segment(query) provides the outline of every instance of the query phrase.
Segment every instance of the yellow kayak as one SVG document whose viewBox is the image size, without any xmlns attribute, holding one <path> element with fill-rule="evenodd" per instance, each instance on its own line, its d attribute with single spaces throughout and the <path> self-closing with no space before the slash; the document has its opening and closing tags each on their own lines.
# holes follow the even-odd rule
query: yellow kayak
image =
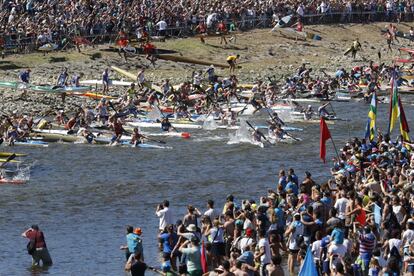
<svg viewBox="0 0 414 276">
<path fill-rule="evenodd" d="M 18 157 L 22 157 L 27 156 L 27 154 L 23 154 L 8 152 L 0 152 L 0 157 L 6 157 L 6 158 L 14 154 Z"/>
<path fill-rule="evenodd" d="M 15 160 L 11 160 L 7 162 L 14 163 L 21 163 L 21 161 Z M 0 159 L 0 163 L 5 163 L 7 160 L 8 159 Z"/>
</svg>

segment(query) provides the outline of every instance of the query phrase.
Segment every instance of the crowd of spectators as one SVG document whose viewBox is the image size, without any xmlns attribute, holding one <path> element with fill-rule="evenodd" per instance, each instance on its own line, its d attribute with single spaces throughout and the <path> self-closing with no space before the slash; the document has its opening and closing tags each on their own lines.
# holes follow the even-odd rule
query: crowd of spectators
<svg viewBox="0 0 414 276">
<path fill-rule="evenodd" d="M 156 0 L 103 0 L 97 1 L 83 0 L 79 1 L 71 0 L 2 0 L 0 14 L 0 35 L 2 44 L 28 44 L 36 41 L 41 44 L 51 41 L 56 42 L 64 37 L 77 35 L 90 36 L 115 35 L 122 30 L 134 35 L 144 28 L 151 35 L 157 35 L 161 31 L 171 30 L 167 33 L 175 36 L 184 35 L 189 35 L 194 32 L 196 26 L 201 22 L 206 22 L 207 27 L 214 29 L 217 22 L 223 20 L 228 23 L 235 22 L 240 30 L 257 27 L 269 27 L 282 16 L 289 14 L 296 14 L 303 19 L 304 23 L 322 23 L 346 21 L 366 21 L 385 20 L 389 21 L 402 20 L 412 20 L 412 14 L 414 10 L 414 2 L 401 0 L 397 1 L 385 0 L 357 1 L 300 1 L 286 0 L 282 1 L 270 0 L 262 0 L 256 1 L 250 0 L 240 1 L 228 0 L 224 1 L 196 0 L 176 0 L 172 1 Z"/>
</svg>

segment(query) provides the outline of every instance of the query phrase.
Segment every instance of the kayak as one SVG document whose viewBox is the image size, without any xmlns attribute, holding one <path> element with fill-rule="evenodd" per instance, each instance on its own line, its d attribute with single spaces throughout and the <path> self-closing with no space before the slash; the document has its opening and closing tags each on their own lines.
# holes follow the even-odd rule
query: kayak
<svg viewBox="0 0 414 276">
<path fill-rule="evenodd" d="M 21 161 L 15 160 L 11 160 L 7 162 L 11 163 L 21 163 Z M 1 158 L 0 161 L 0 163 L 4 163 L 8 160 L 6 159 L 5 159 Z"/>
<path fill-rule="evenodd" d="M 135 144 L 137 145 L 132 144 L 128 141 L 124 141 L 120 140 L 122 141 L 118 144 L 117 145 L 132 147 L 144 148 L 151 149 L 172 149 L 172 147 L 159 145 L 146 143 Z"/>
<path fill-rule="evenodd" d="M 57 49 L 58 49 L 59 45 L 58 45 L 54 43 L 48 43 L 44 45 L 39 47 L 38 50 L 41 51 L 53 51 Z"/>
<path fill-rule="evenodd" d="M 27 83 L 20 82 L 16 82 L 0 81 L 0 88 L 18 89 L 26 89 L 28 85 Z"/>
<path fill-rule="evenodd" d="M 66 134 L 56 133 L 51 132 L 47 132 L 49 130 L 41 130 L 46 132 L 42 132 L 31 133 L 30 132 L 29 137 L 41 137 L 42 140 L 48 142 L 56 142 L 60 141 L 65 142 L 69 142 L 69 143 L 78 141 L 79 137 L 78 137 L 74 135 L 68 135 L 66 130 Z M 61 131 L 56 131 L 59 132 Z"/>
<path fill-rule="evenodd" d="M 14 179 L 0 178 L 0 184 L 25 184 L 26 182 L 26 180 L 18 179 Z"/>
<path fill-rule="evenodd" d="M 74 94 L 74 96 L 83 97 L 87 97 L 93 99 L 103 99 L 101 98 L 110 99 L 117 99 L 117 97 L 110 96 L 106 95 L 100 94 L 89 92 L 90 93 Z"/>
<path fill-rule="evenodd" d="M 17 156 L 15 157 L 22 157 L 27 156 L 27 154 L 23 154 L 8 152 L 0 152 L 0 157 L 8 157 L 14 154 Z"/>
<path fill-rule="evenodd" d="M 41 85 L 28 85 L 27 89 L 34 92 L 47 93 L 67 93 L 75 95 L 75 93 L 83 93 L 88 91 L 92 91 L 90 86 L 78 86 L 80 87 L 72 86 L 61 86 Z"/>
<path fill-rule="evenodd" d="M 191 134 L 188 132 L 180 132 L 168 131 L 164 131 L 166 132 L 154 133 L 143 133 L 144 135 L 149 136 L 162 136 L 177 137 L 181 137 L 185 139 L 187 139 L 191 137 Z"/>
<path fill-rule="evenodd" d="M 44 147 L 48 147 L 48 143 L 46 142 L 35 140 L 28 140 L 24 142 L 18 141 L 16 141 L 15 140 L 14 145 L 19 146 L 35 146 Z"/>
<path fill-rule="evenodd" d="M 161 123 L 153 122 L 146 122 L 138 121 L 136 122 L 127 122 L 127 124 L 133 127 L 152 128 L 161 128 Z M 174 123 L 173 126 L 173 127 L 177 128 L 190 129 L 202 129 L 202 125 L 186 123 L 184 124 L 178 124 Z"/>
<path fill-rule="evenodd" d="M 123 86 L 130 87 L 133 82 L 124 81 L 110 80 L 109 84 L 115 86 Z M 103 84 L 102 80 L 83 80 L 85 81 L 80 81 L 80 84 L 89 85 L 103 85 Z"/>
</svg>

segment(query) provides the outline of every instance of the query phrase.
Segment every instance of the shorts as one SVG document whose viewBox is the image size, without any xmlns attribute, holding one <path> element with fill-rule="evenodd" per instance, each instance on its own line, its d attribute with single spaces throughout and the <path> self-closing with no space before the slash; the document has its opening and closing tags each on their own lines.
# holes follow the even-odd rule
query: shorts
<svg viewBox="0 0 414 276">
<path fill-rule="evenodd" d="M 230 60 L 226 62 L 231 66 L 235 66 L 235 65 L 234 61 Z"/>
<path fill-rule="evenodd" d="M 299 251 L 299 249 L 289 249 L 289 253 L 293 254 L 297 254 Z"/>
<path fill-rule="evenodd" d="M 167 253 L 163 252 L 163 256 L 164 260 L 170 260 L 171 258 L 171 253 Z"/>
<path fill-rule="evenodd" d="M 212 243 L 211 254 L 214 256 L 225 256 L 225 243 Z"/>
</svg>

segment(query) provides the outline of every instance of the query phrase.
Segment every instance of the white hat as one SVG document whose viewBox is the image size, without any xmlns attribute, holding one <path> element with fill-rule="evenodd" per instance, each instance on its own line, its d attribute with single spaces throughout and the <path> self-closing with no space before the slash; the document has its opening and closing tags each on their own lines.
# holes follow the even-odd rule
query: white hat
<svg viewBox="0 0 414 276">
<path fill-rule="evenodd" d="M 186 231 L 192 232 L 196 232 L 197 231 L 197 227 L 193 224 L 190 224 L 186 229 L 188 230 Z"/>
</svg>

